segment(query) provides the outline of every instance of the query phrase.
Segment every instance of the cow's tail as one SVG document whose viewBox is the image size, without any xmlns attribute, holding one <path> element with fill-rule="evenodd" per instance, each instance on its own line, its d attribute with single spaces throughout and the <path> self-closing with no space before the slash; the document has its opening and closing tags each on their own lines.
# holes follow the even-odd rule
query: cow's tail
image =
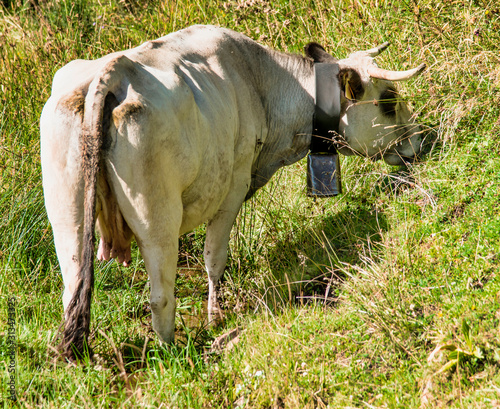
<svg viewBox="0 0 500 409">
<path fill-rule="evenodd" d="M 61 348 L 64 355 L 71 360 L 83 356 L 86 350 L 91 356 L 91 351 L 88 345 L 88 341 L 90 330 L 90 315 L 91 299 L 94 281 L 94 260 L 96 209 L 97 181 L 102 158 L 101 154 L 105 132 L 109 126 L 112 110 L 119 104 L 114 93 L 119 88 L 126 72 L 126 65 L 133 63 L 125 57 L 121 56 L 109 61 L 90 84 L 85 100 L 85 106 L 83 122 L 83 131 L 81 135 L 80 146 L 85 189 L 84 190 L 84 223 L 82 249 L 77 287 L 67 308 L 65 326 Z"/>
</svg>

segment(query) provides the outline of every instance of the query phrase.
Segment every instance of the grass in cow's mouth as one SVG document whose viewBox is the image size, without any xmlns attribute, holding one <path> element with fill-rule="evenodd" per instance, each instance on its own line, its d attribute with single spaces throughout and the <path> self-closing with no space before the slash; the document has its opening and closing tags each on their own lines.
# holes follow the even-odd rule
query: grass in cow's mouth
<svg viewBox="0 0 500 409">
<path fill-rule="evenodd" d="M 16 297 L 16 392 L 22 407 L 131 407 L 226 408 L 449 407 L 478 408 L 497 407 L 500 400 L 499 282 L 500 266 L 500 11 L 494 1 L 454 2 L 382 2 L 352 1 L 347 2 L 211 1 L 142 2 L 113 0 L 97 3 L 66 1 L 4 2 L 0 13 L 0 255 L 0 353 L 2 357 L 0 403 L 9 408 L 7 352 L 8 297 Z M 378 60 L 380 66 L 400 70 L 425 62 L 428 68 L 422 76 L 399 87 L 403 98 L 412 104 L 418 121 L 438 134 L 427 160 L 408 168 L 404 186 L 386 182 L 402 176 L 386 165 L 356 157 L 342 157 L 344 195 L 315 201 L 305 196 L 305 163 L 300 162 L 279 171 L 269 184 L 244 206 L 232 233 L 229 262 L 221 294 L 228 321 L 222 328 L 208 328 L 204 323 L 207 287 L 202 265 L 203 227 L 181 238 L 177 287 L 178 306 L 177 345 L 170 347 L 161 346 L 151 328 L 148 277 L 136 246 L 130 268 L 102 262 L 97 265 L 93 308 L 92 341 L 96 360 L 73 366 L 56 359 L 57 331 L 62 321 L 61 278 L 43 202 L 39 156 L 38 120 L 55 70 L 74 58 L 93 58 L 134 45 L 195 23 L 212 23 L 235 29 L 269 46 L 288 52 L 299 52 L 311 39 L 320 42 L 336 57 L 389 40 L 393 44 Z M 230 349 L 216 352 L 209 348 L 216 337 L 238 326 L 242 330 Z"/>
</svg>

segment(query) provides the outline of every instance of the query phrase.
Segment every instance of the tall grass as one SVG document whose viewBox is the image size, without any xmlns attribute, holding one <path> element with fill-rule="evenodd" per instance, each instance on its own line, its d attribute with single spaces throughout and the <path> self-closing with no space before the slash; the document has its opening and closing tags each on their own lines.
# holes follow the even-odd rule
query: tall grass
<svg viewBox="0 0 500 409">
<path fill-rule="evenodd" d="M 323 1 L 161 1 L 109 0 L 104 2 L 15 0 L 0 8 L 0 309 L 0 403 L 8 407 L 7 297 L 16 297 L 17 368 L 16 383 L 20 407 L 150 407 L 207 408 L 444 407 L 485 408 L 498 406 L 500 351 L 498 333 L 500 242 L 500 10 L 495 1 Z M 147 272 L 136 247 L 131 268 L 109 263 L 97 264 L 93 312 L 92 341 L 96 354 L 94 361 L 75 366 L 57 360 L 58 329 L 62 321 L 62 282 L 43 203 L 39 157 L 38 120 L 56 70 L 75 58 L 95 58 L 197 23 L 219 24 L 239 31 L 266 45 L 287 52 L 300 52 L 307 42 L 317 40 L 338 58 L 388 40 L 393 45 L 377 59 L 382 68 L 406 69 L 425 61 L 429 69 L 420 77 L 399 87 L 422 125 L 438 136 L 428 159 L 402 173 L 382 163 L 351 157 L 341 159 L 345 194 L 339 197 L 314 201 L 305 196 L 305 164 L 300 162 L 282 170 L 243 208 L 233 229 L 228 266 L 222 288 L 222 302 L 227 314 L 226 327 L 211 329 L 204 321 L 207 286 L 202 266 L 203 226 L 180 239 L 179 266 L 176 293 L 178 300 L 177 344 L 173 347 L 161 346 L 151 328 Z M 219 354 L 209 348 L 215 337 L 237 326 L 243 330 L 236 346 Z"/>
</svg>

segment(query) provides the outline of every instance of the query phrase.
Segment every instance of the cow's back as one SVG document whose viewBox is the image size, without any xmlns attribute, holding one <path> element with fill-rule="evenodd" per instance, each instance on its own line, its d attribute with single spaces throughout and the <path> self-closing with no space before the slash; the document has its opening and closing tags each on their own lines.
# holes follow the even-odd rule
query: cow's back
<svg viewBox="0 0 500 409">
<path fill-rule="evenodd" d="M 121 86 L 113 90 L 118 105 L 112 107 L 104 144 L 106 178 L 127 220 L 132 224 L 150 222 L 152 209 L 171 195 L 177 195 L 182 199 L 183 219 L 179 234 L 190 230 L 214 215 L 227 194 L 235 171 L 249 172 L 248 165 L 254 159 L 256 141 L 265 137 L 265 114 L 254 85 L 251 70 L 239 43 L 244 37 L 229 31 L 213 27 L 195 26 L 146 43 L 133 49 L 108 55 L 98 60 L 75 60 L 59 70 L 54 79 L 52 96 L 42 117 L 49 117 L 50 125 L 42 129 L 43 155 L 59 143 L 71 149 L 71 153 L 59 151 L 58 156 L 70 155 L 73 162 L 79 162 L 79 144 L 76 140 L 83 131 L 84 101 L 91 83 L 114 61 L 124 56 L 133 63 L 123 67 L 116 63 L 115 69 L 125 71 Z"/>
</svg>

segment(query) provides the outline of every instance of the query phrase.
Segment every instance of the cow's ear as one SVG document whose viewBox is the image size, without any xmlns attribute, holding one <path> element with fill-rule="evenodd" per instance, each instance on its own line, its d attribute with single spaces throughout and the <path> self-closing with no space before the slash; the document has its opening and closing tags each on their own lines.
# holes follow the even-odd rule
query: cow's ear
<svg viewBox="0 0 500 409">
<path fill-rule="evenodd" d="M 345 97 L 349 100 L 361 100 L 363 96 L 365 91 L 365 87 L 362 81 L 359 72 L 353 69 L 349 68 L 347 69 L 341 69 L 339 76 L 341 87 Z"/>
<path fill-rule="evenodd" d="M 306 56 L 311 58 L 316 62 L 324 63 L 328 62 L 332 63 L 338 61 L 334 57 L 327 53 L 323 47 L 319 43 L 311 42 L 306 45 L 304 49 Z"/>
</svg>

